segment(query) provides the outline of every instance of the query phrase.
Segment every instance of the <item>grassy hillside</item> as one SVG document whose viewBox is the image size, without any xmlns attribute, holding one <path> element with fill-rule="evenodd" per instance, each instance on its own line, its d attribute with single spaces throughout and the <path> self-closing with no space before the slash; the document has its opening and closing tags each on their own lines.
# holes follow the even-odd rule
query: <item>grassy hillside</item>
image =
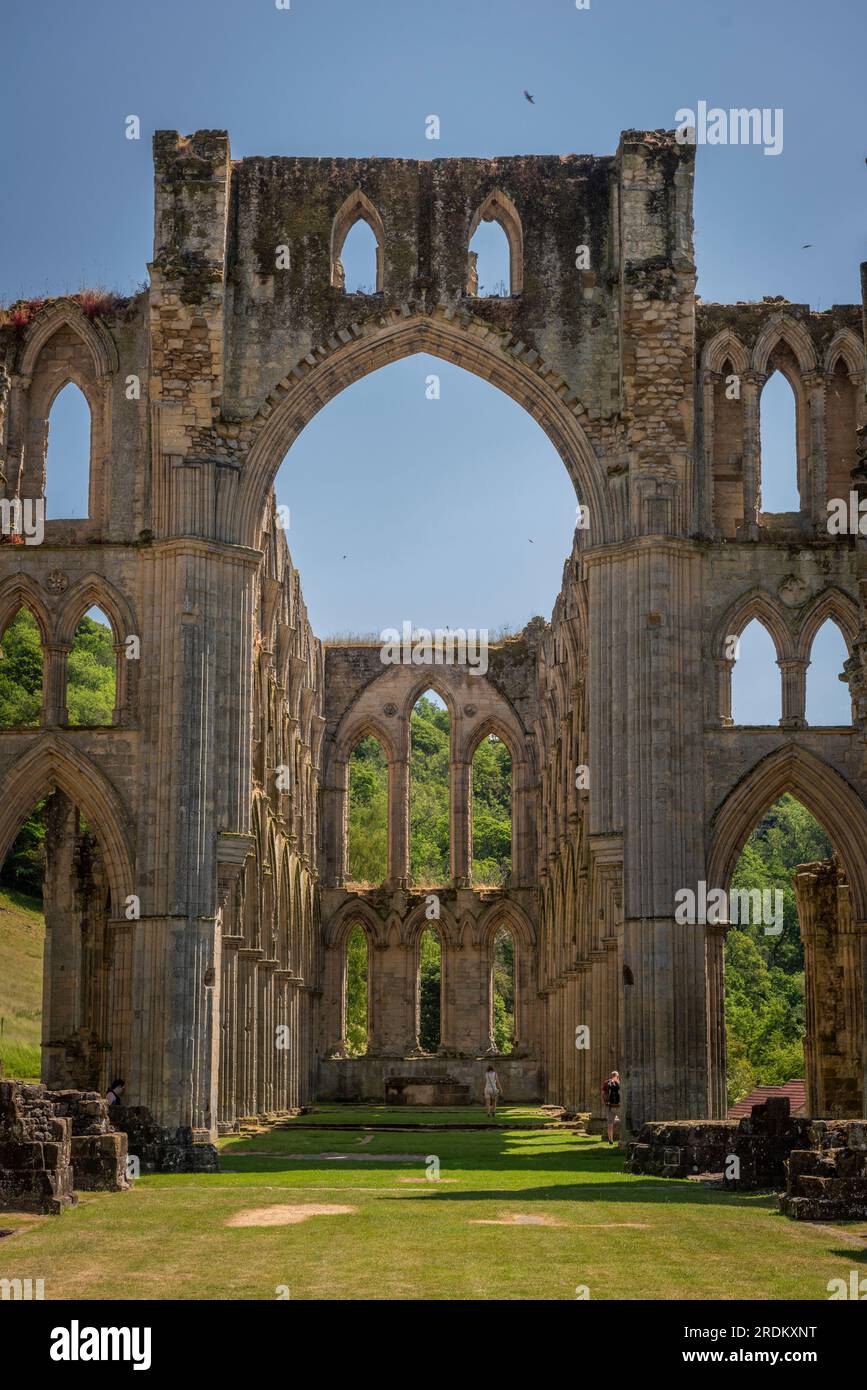
<svg viewBox="0 0 867 1390">
<path fill-rule="evenodd" d="M 39 1080 L 42 989 L 42 969 L 45 929 L 40 900 L 0 887 L 0 1050 L 4 1075 L 29 1080 Z"/>
</svg>

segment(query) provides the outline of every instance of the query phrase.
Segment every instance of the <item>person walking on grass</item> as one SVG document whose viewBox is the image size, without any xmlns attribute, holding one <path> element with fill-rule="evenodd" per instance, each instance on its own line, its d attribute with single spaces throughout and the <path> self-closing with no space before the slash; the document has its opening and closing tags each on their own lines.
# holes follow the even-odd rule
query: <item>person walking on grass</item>
<svg viewBox="0 0 867 1390">
<path fill-rule="evenodd" d="M 485 1075 L 484 1095 L 486 1111 L 490 1118 L 495 1118 L 498 1098 L 502 1093 L 497 1073 L 493 1065 L 489 1063 Z"/>
<path fill-rule="evenodd" d="M 603 1083 L 601 1090 L 602 1098 L 606 1113 L 607 1131 L 609 1146 L 614 1144 L 614 1129 L 619 1120 L 619 1111 L 621 1103 L 621 1092 L 620 1073 L 614 1069 Z"/>
</svg>

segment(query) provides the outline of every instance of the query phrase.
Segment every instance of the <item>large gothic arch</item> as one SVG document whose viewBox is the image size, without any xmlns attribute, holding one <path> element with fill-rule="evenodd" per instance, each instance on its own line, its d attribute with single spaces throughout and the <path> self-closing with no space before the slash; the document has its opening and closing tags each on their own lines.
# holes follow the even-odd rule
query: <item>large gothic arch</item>
<svg viewBox="0 0 867 1390">
<path fill-rule="evenodd" d="M 581 503 L 590 508 L 591 540 L 605 540 L 617 527 L 617 518 L 600 464 L 574 409 L 563 400 L 563 385 L 534 351 L 526 349 L 520 358 L 510 354 L 502 338 L 466 314 L 460 317 L 443 313 L 395 314 L 389 319 L 380 314 L 358 325 L 356 339 L 318 350 L 299 363 L 272 394 L 244 466 L 236 534 L 242 544 L 257 545 L 269 493 L 280 466 L 301 430 L 328 401 L 349 385 L 381 367 L 417 353 L 426 353 L 467 369 L 507 393 L 535 418 L 561 455 Z"/>
<path fill-rule="evenodd" d="M 47 402 L 66 377 L 84 383 L 93 410 L 89 520 L 48 522 L 45 544 L 0 544 L 0 629 L 23 602 L 38 618 L 45 676 L 40 730 L 0 729 L 0 847 L 45 788 L 59 785 L 97 830 L 113 907 L 138 898 L 142 915 L 109 923 L 118 966 L 115 1033 L 129 1069 L 128 1102 L 145 1107 L 178 1165 L 200 1166 L 217 1133 L 250 1116 L 286 1112 L 322 1095 L 382 1097 L 388 1075 L 435 1075 L 445 1063 L 415 1053 L 415 935 L 438 911 L 444 940 L 444 1054 L 474 1092 L 489 1046 L 490 939 L 497 920 L 512 922 L 520 947 L 521 1055 L 501 1060 L 509 1096 L 597 1112 L 603 1070 L 622 1071 L 627 1129 L 647 1119 L 701 1118 L 725 1105 L 717 936 L 675 931 L 674 896 L 683 885 L 729 874 L 741 843 L 770 799 L 790 789 L 827 825 L 850 877 L 854 932 L 867 933 L 867 540 L 827 532 L 828 500 L 864 491 L 864 305 L 704 304 L 697 296 L 691 212 L 695 151 L 668 131 L 626 131 L 612 155 L 436 160 L 233 158 L 225 131 L 155 135 L 155 231 L 150 286 L 128 300 L 22 302 L 0 332 L 0 502 L 41 498 Z M 330 399 L 364 375 L 416 352 L 453 362 L 502 390 L 534 417 L 561 455 L 583 509 L 551 612 L 491 645 L 485 679 L 437 666 L 384 673 L 376 643 L 321 642 L 313 630 L 271 485 L 296 436 Z M 449 790 L 451 857 L 444 883 L 413 884 L 407 831 L 407 703 L 430 684 L 443 690 L 450 711 Z M 110 728 L 69 728 L 63 692 L 70 640 L 81 605 L 93 601 L 110 614 L 116 645 L 139 636 L 140 656 L 119 667 L 130 684 Z M 389 881 L 372 886 L 345 882 L 346 763 L 355 736 L 377 734 L 389 758 Z M 513 865 L 496 886 L 472 884 L 468 766 L 487 728 L 506 738 L 513 758 Z M 797 389 L 799 514 L 761 512 L 760 394 L 768 370 L 787 370 Z M 752 615 L 766 621 L 776 642 L 783 694 L 781 727 L 737 728 L 730 719 L 728 643 Z M 340 930 L 361 914 L 373 939 L 373 1052 L 363 1059 L 339 1056 Z M 815 633 L 829 616 L 846 637 L 853 726 L 807 728 L 802 687 Z M 513 293 L 487 299 L 468 294 L 468 233 L 487 214 L 511 232 Z M 336 265 L 347 226 L 364 215 L 380 240 L 376 296 L 345 294 Z M 75 936 L 77 906 L 68 893 L 49 907 Z M 577 1021 L 589 1023 L 594 1047 L 580 1056 L 573 1043 Z M 590 249 L 589 268 L 576 267 L 576 245 Z M 273 1048 L 278 1023 L 292 1046 Z"/>
</svg>

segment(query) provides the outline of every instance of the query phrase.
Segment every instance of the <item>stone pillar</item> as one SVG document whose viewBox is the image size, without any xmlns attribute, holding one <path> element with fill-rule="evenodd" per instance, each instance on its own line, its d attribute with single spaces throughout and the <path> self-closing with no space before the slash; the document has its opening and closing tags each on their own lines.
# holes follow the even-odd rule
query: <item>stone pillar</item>
<svg viewBox="0 0 867 1390">
<path fill-rule="evenodd" d="M 70 645 L 46 641 L 43 645 L 43 672 L 42 721 L 43 728 L 68 723 L 68 714 L 66 702 L 66 668 L 68 655 L 71 649 Z"/>
<path fill-rule="evenodd" d="M 410 766 L 408 757 L 401 757 L 388 762 L 389 805 L 389 858 L 388 871 L 389 885 L 394 888 L 405 888 L 409 884 L 410 872 L 409 800 L 410 782 Z"/>
<path fill-rule="evenodd" d="M 471 763 L 454 759 L 450 763 L 451 824 L 450 845 L 451 871 L 452 883 L 455 888 L 469 888 L 471 884 L 472 860 L 472 822 Z"/>
<path fill-rule="evenodd" d="M 721 373 L 705 371 L 702 376 L 702 429 L 703 451 L 702 461 L 704 484 L 701 490 L 702 504 L 701 521 L 704 534 L 716 536 L 719 532 L 715 519 L 714 437 L 714 402 L 715 388 L 721 379 Z"/>
<path fill-rule="evenodd" d="M 707 1012 L 709 1066 L 708 1071 L 708 1118 L 724 1119 L 727 1111 L 725 1004 L 724 959 L 724 948 L 727 924 L 710 924 L 705 927 L 705 949 L 708 1005 Z"/>
<path fill-rule="evenodd" d="M 716 672 L 717 684 L 717 711 L 719 723 L 723 727 L 731 727 L 734 722 L 732 716 L 732 673 L 735 662 L 727 658 L 717 658 L 714 663 Z"/>
<path fill-rule="evenodd" d="M 797 729 L 806 728 L 806 672 L 810 662 L 805 660 L 794 658 L 781 658 L 776 662 L 782 674 L 782 714 L 779 722 L 781 728 Z"/>
<path fill-rule="evenodd" d="M 744 426 L 743 448 L 744 525 L 749 539 L 757 538 L 758 519 L 760 503 L 760 450 L 759 401 L 761 390 L 767 378 L 766 374 L 750 370 L 743 375 L 742 382 L 743 416 Z"/>
<path fill-rule="evenodd" d="M 825 430 L 825 376 L 822 371 L 804 374 L 803 383 L 808 395 L 808 415 L 810 432 L 809 447 L 809 486 L 802 494 L 802 512 L 806 513 L 817 528 L 824 532 L 827 519 L 826 501 L 827 497 L 827 460 Z"/>
<path fill-rule="evenodd" d="M 805 1039 L 805 1072 L 808 1114 L 816 1118 L 861 1118 L 867 1111 L 864 1064 L 865 1015 L 864 934 L 854 920 L 848 883 L 836 859 L 798 866 L 793 875 L 805 961 L 806 1026 Z"/>
</svg>

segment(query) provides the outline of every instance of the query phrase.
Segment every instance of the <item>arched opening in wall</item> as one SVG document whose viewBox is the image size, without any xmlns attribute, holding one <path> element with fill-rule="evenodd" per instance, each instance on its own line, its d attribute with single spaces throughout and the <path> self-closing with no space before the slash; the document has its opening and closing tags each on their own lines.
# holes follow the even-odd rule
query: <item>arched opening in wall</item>
<svg viewBox="0 0 867 1390">
<path fill-rule="evenodd" d="M 410 804 L 410 870 L 413 884 L 417 887 L 437 887 L 450 882 L 450 720 L 448 710 L 438 692 L 429 689 L 419 697 L 414 706 L 411 719 Z"/>
<path fill-rule="evenodd" d="M 482 739 L 476 748 L 472 763 L 472 880 L 475 887 L 487 886 L 502 887 L 508 883 L 512 869 L 512 762 L 507 746 L 496 734 L 491 733 Z"/>
<path fill-rule="evenodd" d="M 508 237 L 497 220 L 483 221 L 479 223 L 470 243 L 469 258 L 468 293 L 479 298 L 507 298 L 511 292 L 511 258 Z"/>
<path fill-rule="evenodd" d="M 0 1048 L 4 1076 L 27 1081 L 43 1080 L 59 1088 L 104 1090 L 130 1058 L 118 1031 L 111 1038 L 115 998 L 114 959 L 124 934 L 109 928 L 113 908 L 99 836 L 67 794 L 55 789 L 37 803 L 23 822 L 0 870 L 0 1016 L 4 1020 Z"/>
<path fill-rule="evenodd" d="M 857 460 L 856 449 L 857 406 L 856 387 L 851 380 L 847 364 L 841 355 L 837 360 L 831 379 L 827 383 L 825 393 L 825 434 L 827 458 L 827 488 L 828 500 L 834 499 L 847 500 L 852 486 L 851 472 Z"/>
<path fill-rule="evenodd" d="M 347 938 L 345 962 L 345 1013 L 343 1035 L 346 1042 L 346 1054 L 351 1057 L 361 1056 L 367 1052 L 369 1043 L 369 972 L 370 953 L 368 936 L 364 928 L 357 922 L 351 929 Z"/>
<path fill-rule="evenodd" d="M 340 254 L 343 277 L 343 287 L 346 293 L 373 295 L 381 288 L 378 282 L 378 258 L 380 254 L 377 239 L 371 226 L 363 217 L 358 217 L 348 232 Z"/>
<path fill-rule="evenodd" d="M 382 883 L 388 875 L 388 767 L 385 753 L 378 739 L 368 735 L 357 741 L 350 758 L 348 836 L 348 875 L 352 884 L 372 886 Z"/>
<path fill-rule="evenodd" d="M 39 1081 L 41 1069 L 41 1033 L 45 926 L 43 896 L 45 868 L 45 818 L 46 802 L 44 798 L 34 808 L 21 827 L 0 871 L 0 1017 L 4 1021 L 0 1038 L 0 1060 L 3 1076 L 30 1082 Z"/>
<path fill-rule="evenodd" d="M 732 720 L 735 725 L 765 726 L 778 724 L 781 717 L 781 682 L 774 644 L 769 632 L 758 619 L 753 619 L 740 635 L 737 647 L 737 656 L 732 669 Z"/>
<path fill-rule="evenodd" d="M 116 703 L 117 659 L 113 630 L 109 619 L 101 609 L 93 607 L 79 620 L 67 661 L 67 690 L 66 699 L 69 724 L 75 726 L 104 726 L 113 724 Z"/>
<path fill-rule="evenodd" d="M 43 651 L 39 626 L 29 609 L 21 607 L 8 623 L 0 639 L 0 728 L 37 727 L 40 722 L 42 706 L 43 671 Z"/>
<path fill-rule="evenodd" d="M 534 615 L 549 613 L 563 581 L 563 562 L 571 553 L 576 534 L 576 490 L 562 459 L 535 418 L 502 390 L 464 368 L 430 354 L 418 353 L 379 368 L 341 391 L 309 421 L 288 452 L 275 480 L 276 501 L 290 510 L 291 528 L 285 533 L 314 632 L 336 646 L 381 639 L 380 634 L 409 620 L 414 628 L 488 631 L 490 641 L 521 630 Z M 577 532 L 578 542 L 593 542 L 595 519 L 590 514 L 588 528 Z"/>
<path fill-rule="evenodd" d="M 762 390 L 760 400 L 760 438 L 761 442 L 760 511 L 768 513 L 800 512 L 801 502 L 798 481 L 797 420 L 796 398 L 791 384 L 782 371 L 776 370 L 769 377 Z"/>
<path fill-rule="evenodd" d="M 421 933 L 419 951 L 418 982 L 418 1036 L 420 1049 L 427 1053 L 436 1053 L 441 1045 L 442 975 L 442 945 L 439 932 L 430 924 Z"/>
<path fill-rule="evenodd" d="M 730 926 L 725 941 L 725 1014 L 727 1057 L 727 1095 L 729 1106 L 738 1103 L 757 1086 L 781 1086 L 804 1078 L 805 991 L 804 959 L 792 873 L 796 867 L 830 859 L 834 849 L 823 827 L 803 804 L 787 793 L 766 811 L 744 845 L 732 876 L 729 909 Z"/>
<path fill-rule="evenodd" d="M 852 722 L 852 702 L 847 683 L 840 678 L 849 654 L 844 636 L 836 622 L 829 618 L 820 627 L 813 638 L 806 680 L 806 718 L 809 725 L 830 726 L 849 726 Z"/>
<path fill-rule="evenodd" d="M 506 927 L 500 926 L 495 934 L 491 983 L 491 1034 L 496 1052 L 505 1056 L 513 1051 L 516 1034 L 516 961 L 514 936 Z"/>
<path fill-rule="evenodd" d="M 50 519 L 76 519 L 89 517 L 89 485 L 91 446 L 91 415 L 89 405 L 82 391 L 70 381 L 56 394 L 49 413 L 45 473 L 46 517 Z"/>
</svg>

